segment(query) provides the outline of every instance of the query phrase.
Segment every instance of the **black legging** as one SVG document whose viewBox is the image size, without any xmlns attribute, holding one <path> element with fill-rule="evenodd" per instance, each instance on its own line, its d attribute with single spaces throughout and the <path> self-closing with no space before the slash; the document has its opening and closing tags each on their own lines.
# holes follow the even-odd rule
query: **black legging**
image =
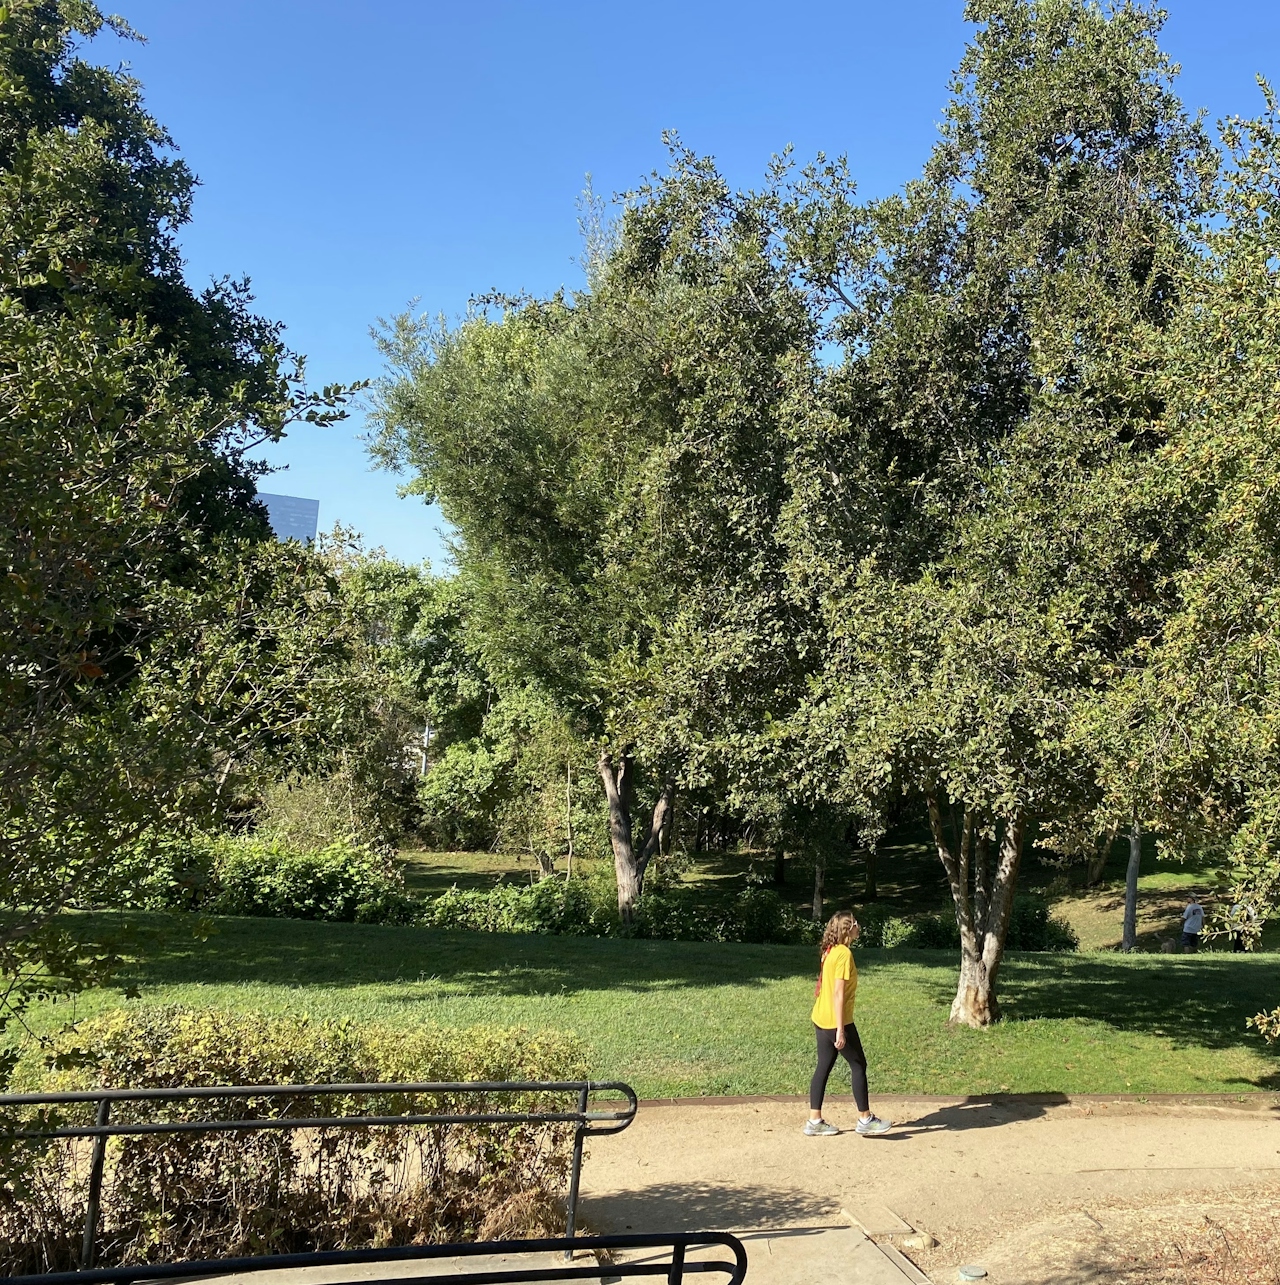
<svg viewBox="0 0 1280 1285">
<path fill-rule="evenodd" d="M 836 1029 L 815 1027 L 817 1046 L 817 1065 L 810 1086 L 810 1109 L 816 1111 L 821 1109 L 828 1079 L 838 1055 L 842 1054 L 850 1066 L 853 1095 L 859 1111 L 863 1113 L 869 1112 L 869 1100 L 866 1058 L 855 1026 L 851 1023 L 845 1025 L 846 1042 L 842 1051 L 835 1048 Z"/>
</svg>

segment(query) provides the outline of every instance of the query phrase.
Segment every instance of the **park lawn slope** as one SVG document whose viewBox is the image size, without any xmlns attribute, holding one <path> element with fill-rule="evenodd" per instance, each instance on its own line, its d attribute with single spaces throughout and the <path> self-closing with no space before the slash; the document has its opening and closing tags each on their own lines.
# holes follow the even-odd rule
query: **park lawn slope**
<svg viewBox="0 0 1280 1285">
<path fill-rule="evenodd" d="M 593 1078 L 627 1080 L 645 1097 L 802 1092 L 812 1071 L 812 1029 L 808 1020 L 817 960 L 812 948 L 481 934 L 386 926 L 257 919 L 94 915 L 75 918 L 88 929 L 123 925 L 133 934 L 134 978 L 146 1002 L 337 1017 L 399 1025 L 433 1022 L 454 1027 L 488 1023 L 577 1032 L 588 1044 Z M 1280 960 L 1273 956 L 1014 955 L 1006 963 L 1001 991 L 1007 1020 L 986 1032 L 947 1026 L 956 964 L 948 952 L 860 951 L 857 1020 L 869 1057 L 873 1090 L 886 1093 L 978 1094 L 992 1092 L 1137 1093 L 1238 1092 L 1280 1088 L 1280 1055 L 1245 1028 L 1247 1018 L 1280 998 Z M 81 995 L 75 1011 L 82 1015 L 127 1003 L 116 990 Z M 67 1005 L 38 1007 L 31 1016 L 37 1029 L 66 1021 Z"/>
</svg>

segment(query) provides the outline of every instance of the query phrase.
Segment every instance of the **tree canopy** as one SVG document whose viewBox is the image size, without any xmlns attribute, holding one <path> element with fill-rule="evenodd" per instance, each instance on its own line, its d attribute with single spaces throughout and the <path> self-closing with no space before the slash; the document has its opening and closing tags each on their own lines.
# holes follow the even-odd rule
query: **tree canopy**
<svg viewBox="0 0 1280 1285">
<path fill-rule="evenodd" d="M 439 501 L 454 526 L 487 664 L 501 687 L 538 686 L 599 754 L 624 912 L 641 892 L 644 866 L 677 791 L 709 787 L 775 829 L 832 808 L 871 837 L 903 795 L 926 814 L 955 898 L 963 960 L 953 1019 L 981 1025 L 998 1016 L 996 984 L 1019 865 L 1028 838 L 1068 859 L 1096 854 L 1123 826 L 1156 825 L 1169 843 L 1228 843 L 1253 873 L 1240 881 L 1241 900 L 1275 898 L 1259 739 L 1236 735 L 1228 804 L 1213 743 L 1251 707 L 1195 668 L 1217 650 L 1202 593 L 1264 618 L 1259 552 L 1210 550 L 1219 503 L 1239 522 L 1241 494 L 1224 499 L 1224 468 L 1260 476 L 1204 408 L 1233 398 L 1269 428 L 1264 393 L 1271 278 L 1265 124 L 1228 129 L 1235 165 L 1221 181 L 1219 150 L 1177 97 L 1154 6 L 1061 0 L 972 0 L 965 13 L 977 30 L 957 70 L 939 141 L 919 177 L 890 199 L 860 202 L 845 160 L 776 161 L 759 190 L 733 192 L 712 163 L 672 143 L 670 170 L 621 197 L 618 217 L 592 244 L 586 288 L 543 300 L 486 298 L 456 327 L 404 317 L 383 333 L 392 368 L 380 391 L 375 459 L 410 473 L 409 488 Z M 1172 755 L 1163 749 L 1197 687 L 1205 726 Z M 630 782 L 638 774 L 659 803 L 633 843 Z M 1238 371 L 1213 340 L 1242 346 Z"/>
<path fill-rule="evenodd" d="M 1094 861 L 1119 831 L 1155 830 L 1169 856 L 1212 851 L 1232 868 L 1233 905 L 1219 926 L 1251 938 L 1280 897 L 1275 465 L 1278 108 L 1268 88 L 1259 120 L 1226 122 L 1220 148 L 1179 100 L 1154 5 L 1073 0 L 970 0 L 973 36 L 958 65 L 937 143 L 918 176 L 891 198 L 863 201 L 845 158 L 777 156 L 757 188 L 742 191 L 672 134 L 669 166 L 619 198 L 615 217 L 589 199 L 585 284 L 544 298 L 481 295 L 457 324 L 405 314 L 377 331 L 389 369 L 374 391 L 372 453 L 456 527 L 454 576 L 401 566 L 338 531 L 314 549 L 270 540 L 251 452 L 299 423 L 332 423 L 350 389 L 311 391 L 277 324 L 255 315 L 247 282 L 189 286 L 177 245 L 195 181 L 128 74 L 96 66 L 78 51 L 111 20 L 85 0 L 17 0 L 0 11 L 0 801 L 0 970 L 12 980 L 5 1013 L 110 961 L 76 947 L 57 915 L 86 883 L 113 879 L 113 854 L 150 829 L 276 804 L 280 825 L 303 824 L 316 780 L 336 789 L 352 827 L 385 846 L 411 814 L 439 841 L 520 845 L 544 865 L 573 844 L 611 853 L 621 918 L 631 918 L 681 806 L 731 811 L 767 846 L 820 852 L 855 835 L 872 844 L 904 807 L 926 820 L 953 896 L 962 956 L 952 1019 L 981 1026 L 999 1017 L 998 981 L 1023 851 Z M 431 767 L 416 793 L 405 768 L 410 748 Z"/>
<path fill-rule="evenodd" d="M 148 826 L 213 805 L 231 766 L 308 717 L 299 695 L 329 653 L 322 569 L 271 543 L 246 453 L 299 419 L 322 424 L 341 414 L 342 389 L 306 393 L 300 364 L 281 346 L 279 327 L 252 315 L 247 285 L 223 281 L 197 295 L 185 282 L 174 233 L 188 217 L 193 178 L 143 104 L 135 80 L 80 58 L 77 45 L 110 22 L 91 3 L 18 0 L 0 11 L 0 644 L 0 969 L 9 981 L 1 1020 L 31 991 L 68 985 L 91 959 L 58 926 L 56 914 L 85 884 L 110 878 L 112 853 Z M 299 618 L 314 626 L 310 639 L 296 634 Z"/>
</svg>

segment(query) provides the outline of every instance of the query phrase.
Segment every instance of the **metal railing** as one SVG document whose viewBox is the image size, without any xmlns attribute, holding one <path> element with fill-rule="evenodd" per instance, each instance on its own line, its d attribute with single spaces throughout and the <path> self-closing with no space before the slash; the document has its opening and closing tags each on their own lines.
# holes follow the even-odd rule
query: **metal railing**
<svg viewBox="0 0 1280 1285">
<path fill-rule="evenodd" d="M 141 1089 L 103 1089 L 56 1093 L 0 1094 L 0 1108 L 96 1104 L 95 1124 L 0 1129 L 0 1137 L 34 1139 L 93 1139 L 86 1218 L 77 1280 L 85 1280 L 84 1272 L 92 1267 L 100 1209 L 107 1140 L 114 1136 L 418 1125 L 571 1124 L 575 1128 L 566 1215 L 566 1243 L 574 1241 L 585 1138 L 619 1133 L 631 1124 L 638 1106 L 635 1091 L 624 1083 L 583 1081 L 529 1082 L 493 1082 L 320 1084 L 310 1085 L 205 1086 Z M 285 1116 L 149 1122 L 111 1122 L 112 1105 L 120 1103 L 320 1096 L 492 1094 L 498 1093 L 576 1094 L 578 1107 L 570 1111 L 528 1111 L 289 1117 Z M 625 1108 L 590 1110 L 591 1097 L 609 1094 L 626 1098 Z"/>
<path fill-rule="evenodd" d="M 6 1285 L 129 1285 L 142 1281 L 162 1281 L 312 1267 L 361 1266 L 383 1263 L 428 1262 L 441 1259 L 565 1253 L 560 1265 L 428 1275 L 403 1273 L 380 1277 L 362 1272 L 345 1278 L 327 1272 L 327 1285 L 341 1285 L 344 1279 L 362 1285 L 430 1285 L 434 1282 L 464 1282 L 468 1285 L 512 1285 L 534 1282 L 664 1277 L 669 1285 L 682 1285 L 687 1274 L 724 1273 L 727 1285 L 742 1285 L 748 1268 L 745 1248 L 735 1236 L 722 1232 L 689 1232 L 481 1242 L 353 1251 L 336 1251 L 113 1268 L 7 1278 Z M 614 1250 L 670 1250 L 669 1261 L 606 1262 Z M 728 1249 L 734 1261 L 689 1259 L 689 1251 L 717 1247 Z M 596 1264 L 573 1265 L 573 1252 L 598 1255 Z"/>
</svg>

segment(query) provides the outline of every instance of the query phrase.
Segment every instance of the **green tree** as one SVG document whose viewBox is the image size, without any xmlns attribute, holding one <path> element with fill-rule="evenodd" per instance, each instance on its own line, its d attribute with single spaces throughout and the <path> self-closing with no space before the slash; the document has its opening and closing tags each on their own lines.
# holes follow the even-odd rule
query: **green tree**
<svg viewBox="0 0 1280 1285">
<path fill-rule="evenodd" d="M 1280 115 L 1273 92 L 1265 85 L 1266 111 L 1258 120 L 1228 120 L 1222 133 L 1229 156 L 1213 206 L 1216 216 L 1201 229 L 1203 252 L 1187 265 L 1183 285 L 1184 305 L 1155 348 L 1162 404 L 1160 466 L 1151 488 L 1165 507 L 1186 514 L 1185 560 L 1175 579 L 1175 599 L 1142 667 L 1135 667 L 1092 711 L 1083 731 L 1095 747 L 1110 795 L 1120 800 L 1140 789 L 1168 856 L 1215 853 L 1228 865 L 1233 880 L 1219 929 L 1240 934 L 1253 946 L 1266 916 L 1280 904 L 1280 667 L 1280 536 L 1275 391 L 1280 378 L 1280 354 L 1275 341 L 1280 312 L 1276 267 L 1280 246 Z M 1255 1021 L 1272 1039 L 1280 1035 L 1279 1009 Z"/>
<path fill-rule="evenodd" d="M 772 692 L 795 647 L 780 549 L 773 533 L 785 494 L 785 420 L 806 412 L 815 366 L 815 323 L 778 247 L 777 195 L 732 192 L 712 164 L 673 145 L 671 172 L 627 196 L 618 225 L 589 264 L 589 288 L 572 297 L 506 302 L 498 315 L 474 314 L 455 330 L 402 317 L 382 340 L 393 370 L 381 388 L 376 459 L 414 473 L 410 489 L 437 500 L 461 534 L 458 558 L 472 588 L 475 629 L 486 666 L 501 694 L 530 684 L 558 705 L 573 734 L 594 743 L 606 800 L 621 914 L 629 916 L 672 816 L 678 782 L 699 787 L 738 734 L 727 726 L 737 710 L 748 727 L 759 721 L 760 693 Z M 637 835 L 633 821 L 640 775 L 655 799 Z"/>
<path fill-rule="evenodd" d="M 1145 486 L 1159 442 L 1157 393 L 1140 357 L 1145 333 L 1165 327 L 1176 306 L 1176 272 L 1190 250 L 1184 232 L 1215 159 L 1198 126 L 1187 120 L 1171 88 L 1172 69 L 1156 43 L 1162 15 L 1143 4 L 1104 9 L 1078 0 L 975 0 L 965 12 L 980 27 L 961 64 L 939 143 L 922 177 L 900 197 L 857 208 L 837 167 L 813 175 L 824 196 L 799 221 L 815 282 L 826 284 L 847 359 L 826 381 L 835 427 L 796 446 L 792 527 L 798 573 L 819 598 L 830 635 L 820 679 L 803 717 L 813 762 L 833 764 L 851 801 L 877 799 L 891 779 L 921 796 L 952 889 L 963 948 L 953 1020 L 981 1026 L 998 1017 L 996 986 L 1023 848 L 1032 827 L 1067 852 L 1090 846 L 1113 825 L 1091 753 L 1072 737 L 1075 710 L 1136 660 L 1169 595 L 1178 519 Z"/>
<path fill-rule="evenodd" d="M 0 971 L 8 980 L 0 1023 L 35 989 L 76 985 L 95 960 L 58 928 L 57 912 L 92 881 L 110 881 L 113 852 L 148 826 L 216 793 L 218 772 L 264 735 L 281 681 L 295 690 L 312 662 L 293 667 L 254 642 L 276 637 L 296 582 L 290 556 L 261 543 L 268 535 L 244 453 L 296 419 L 325 423 L 335 415 L 340 389 L 313 397 L 302 391 L 300 370 L 279 344 L 277 328 L 252 316 L 245 287 L 224 283 L 196 296 L 183 279 L 173 231 L 188 217 L 192 178 L 143 106 L 136 81 L 80 59 L 75 42 L 95 35 L 106 21 L 92 4 L 18 1 L 0 9 L 0 594 Z M 199 646 L 235 624 L 256 668 L 227 668 L 229 652 Z"/>
</svg>

